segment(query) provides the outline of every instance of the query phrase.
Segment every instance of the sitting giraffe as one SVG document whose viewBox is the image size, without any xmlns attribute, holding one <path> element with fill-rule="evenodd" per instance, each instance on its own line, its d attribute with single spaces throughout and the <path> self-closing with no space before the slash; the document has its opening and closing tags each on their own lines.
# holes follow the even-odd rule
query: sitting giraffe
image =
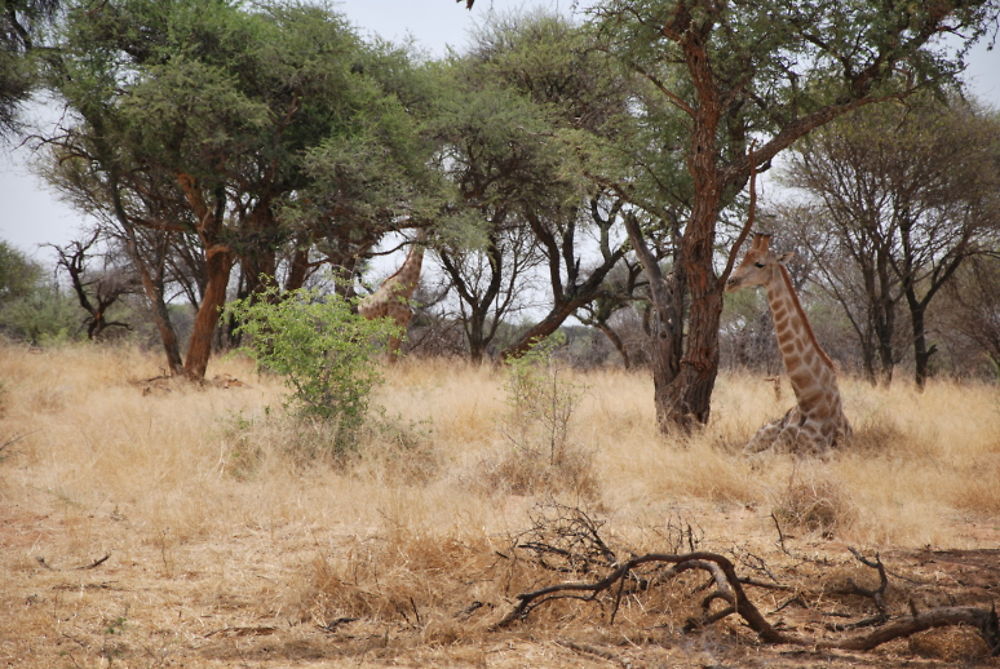
<svg viewBox="0 0 1000 669">
<path fill-rule="evenodd" d="M 744 450 L 749 453 L 756 453 L 769 448 L 801 454 L 819 454 L 844 442 L 851 434 L 851 428 L 843 412 L 833 362 L 820 346 L 798 299 L 784 263 L 792 256 L 791 252 L 780 257 L 769 249 L 770 235 L 757 233 L 744 260 L 732 273 L 726 285 L 726 292 L 732 292 L 746 287 L 765 286 L 779 347 L 797 402 L 782 418 L 759 429 Z"/>
<path fill-rule="evenodd" d="M 387 347 L 390 362 L 394 362 L 398 355 L 402 340 L 414 312 L 409 302 L 419 284 L 423 256 L 425 249 L 424 245 L 427 235 L 425 230 L 420 229 L 402 266 L 392 275 L 386 279 L 376 291 L 362 299 L 358 305 L 358 313 L 367 319 L 390 318 L 400 330 L 400 334 L 389 339 Z"/>
</svg>

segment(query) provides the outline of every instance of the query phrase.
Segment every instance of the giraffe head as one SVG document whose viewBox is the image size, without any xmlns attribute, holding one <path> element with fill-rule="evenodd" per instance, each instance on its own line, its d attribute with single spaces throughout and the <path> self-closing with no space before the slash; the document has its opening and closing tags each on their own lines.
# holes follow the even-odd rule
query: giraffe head
<svg viewBox="0 0 1000 669">
<path fill-rule="evenodd" d="M 733 292 L 748 287 L 763 286 L 768 284 L 780 270 L 780 266 L 792 258 L 794 254 L 789 252 L 779 256 L 769 249 L 770 234 L 756 233 L 754 237 L 750 248 L 743 260 L 732 272 L 726 284 L 726 292 Z"/>
</svg>

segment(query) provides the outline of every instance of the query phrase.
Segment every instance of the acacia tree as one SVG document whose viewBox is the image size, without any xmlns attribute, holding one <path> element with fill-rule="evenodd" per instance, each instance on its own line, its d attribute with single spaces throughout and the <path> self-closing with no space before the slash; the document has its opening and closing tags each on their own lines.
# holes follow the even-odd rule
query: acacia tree
<svg viewBox="0 0 1000 669">
<path fill-rule="evenodd" d="M 672 122 L 660 140 L 675 157 L 690 196 L 690 208 L 678 232 L 678 261 L 668 290 L 652 290 L 657 311 L 669 315 L 671 299 L 684 295 L 684 321 L 660 317 L 670 333 L 684 327 L 683 355 L 677 368 L 654 372 L 657 419 L 661 430 L 707 421 L 719 360 L 718 333 L 724 283 L 747 230 L 743 230 L 721 271 L 714 265 L 720 213 L 733 202 L 755 168 L 764 168 L 780 152 L 815 129 L 852 110 L 872 103 L 904 97 L 918 88 L 938 84 L 954 76 L 970 41 L 980 36 L 997 16 L 997 2 L 873 3 L 682 0 L 608 0 L 592 8 L 593 25 L 604 50 L 648 83 L 652 92 L 644 101 L 650 117 L 669 109 Z M 935 38 L 946 34 L 966 35 L 954 51 Z M 660 180 L 666 189 L 679 188 L 666 174 Z M 624 197 L 631 191 L 627 183 L 620 186 Z M 663 283 L 650 276 L 651 288 Z"/>
<path fill-rule="evenodd" d="M 946 327 L 972 343 L 989 362 L 990 369 L 995 379 L 1000 379 L 1000 291 L 996 290 L 1000 283 L 1000 252 L 972 257 L 957 273 L 956 280 L 949 282 L 945 289 L 950 308 L 946 318 Z M 993 249 L 1000 249 L 1000 228 L 993 235 Z"/>
<path fill-rule="evenodd" d="M 492 18 L 481 28 L 466 61 L 480 85 L 490 85 L 510 90 L 530 101 L 534 115 L 544 122 L 531 138 L 549 158 L 548 162 L 536 161 L 533 190 L 522 187 L 523 196 L 512 204 L 531 231 L 544 262 L 551 303 L 548 311 L 502 352 L 503 358 L 520 356 L 539 340 L 553 333 L 569 316 L 596 298 L 608 273 L 622 260 L 628 247 L 621 226 L 622 199 L 589 180 L 575 158 L 588 147 L 592 135 L 612 137 L 628 110 L 628 81 L 593 49 L 587 33 L 564 17 L 543 13 Z"/>
<path fill-rule="evenodd" d="M 464 318 L 471 319 L 465 326 L 472 357 L 479 360 L 500 324 L 500 318 L 517 304 L 516 281 L 523 281 L 526 271 L 538 263 L 541 256 L 536 248 L 526 212 L 537 212 L 557 201 L 567 190 L 566 180 L 560 178 L 561 152 L 546 140 L 554 130 L 545 110 L 520 92 L 484 77 L 475 58 L 451 61 L 439 73 L 443 93 L 428 130 L 440 147 L 436 165 L 452 184 L 454 195 L 446 207 L 446 242 L 439 251 L 442 264 L 455 286 Z"/>
<path fill-rule="evenodd" d="M 470 360 L 477 363 L 484 359 L 505 320 L 515 315 L 525 307 L 526 275 L 543 260 L 534 247 L 532 235 L 525 225 L 505 225 L 502 220 L 493 218 L 484 244 L 471 247 L 463 243 L 445 244 L 438 249 L 438 256 L 455 292 L 458 302 L 457 315 L 465 335 Z"/>
<path fill-rule="evenodd" d="M 896 309 L 901 302 L 908 307 L 916 384 L 922 387 L 929 372 L 929 362 L 937 347 L 927 339 L 927 311 L 934 297 L 968 258 L 988 250 L 988 233 L 997 226 L 996 186 L 1000 181 L 1000 151 L 998 122 L 957 101 L 947 106 L 930 97 L 912 97 L 905 106 L 887 105 L 860 111 L 817 132 L 797 148 L 784 178 L 787 184 L 802 189 L 818 201 L 819 219 L 829 221 L 829 244 L 837 252 L 826 254 L 820 242 L 809 247 L 835 293 L 846 295 L 845 281 L 836 281 L 836 275 L 861 276 L 865 309 L 878 345 L 883 378 L 887 383 L 899 355 L 894 344 Z M 847 263 L 847 268 L 834 269 L 836 263 Z"/>
<path fill-rule="evenodd" d="M 190 378 L 204 376 L 216 327 L 234 266 L 241 266 L 249 292 L 260 289 L 259 276 L 274 277 L 277 250 L 287 243 L 301 243 L 300 256 L 326 236 L 308 227 L 338 214 L 348 227 L 366 224 L 328 206 L 327 189 L 311 188 L 348 153 L 354 161 L 380 167 L 411 150 L 402 100 L 365 71 L 378 71 L 379 49 L 367 49 L 337 14 L 304 5 L 281 5 L 246 11 L 230 0 L 122 0 L 71 7 L 59 58 L 52 58 L 52 84 L 73 110 L 72 123 L 50 142 L 55 146 L 53 171 L 72 175 L 61 182 L 85 188 L 69 195 L 95 210 L 106 212 L 128 241 L 128 247 L 141 265 L 140 230 L 185 237 L 197 251 L 186 265 L 197 270 L 197 312 L 182 369 Z M 344 177 L 334 187 L 379 194 L 376 206 L 362 196 L 354 209 L 368 203 L 385 222 L 399 218 L 400 209 L 384 206 L 389 188 L 367 189 Z M 170 353 L 172 332 L 167 321 L 161 328 L 172 371 L 180 371 L 180 357 Z M 155 307 L 163 291 L 144 278 L 147 295 Z M 353 170 L 362 184 L 373 179 L 372 170 Z M 406 202 L 405 192 L 392 191 L 392 203 Z"/>
</svg>

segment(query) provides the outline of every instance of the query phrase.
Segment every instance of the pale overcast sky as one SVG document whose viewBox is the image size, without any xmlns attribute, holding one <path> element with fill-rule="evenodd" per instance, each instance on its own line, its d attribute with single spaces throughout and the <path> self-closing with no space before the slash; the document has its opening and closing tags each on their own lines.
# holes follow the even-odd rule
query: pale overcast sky
<svg viewBox="0 0 1000 669">
<path fill-rule="evenodd" d="M 469 31 L 491 11 L 504 12 L 541 8 L 569 14 L 582 3 L 571 0 L 477 0 L 472 12 L 452 0 L 345 0 L 331 3 L 366 35 L 376 34 L 395 43 L 410 38 L 433 58 L 444 55 L 449 45 L 460 51 L 464 48 Z M 51 249 L 39 249 L 45 243 L 64 244 L 79 235 L 83 222 L 81 215 L 62 203 L 28 168 L 29 151 L 25 148 L 0 147 L 0 238 L 41 260 L 51 259 Z M 981 45 L 974 54 L 967 77 L 977 98 L 1000 109 L 1000 55 L 995 51 L 988 52 Z"/>
</svg>

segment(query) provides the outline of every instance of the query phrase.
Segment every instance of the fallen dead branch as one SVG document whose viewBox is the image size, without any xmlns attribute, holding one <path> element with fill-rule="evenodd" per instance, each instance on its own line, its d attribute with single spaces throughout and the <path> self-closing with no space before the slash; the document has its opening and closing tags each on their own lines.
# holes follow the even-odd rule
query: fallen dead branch
<svg viewBox="0 0 1000 669">
<path fill-rule="evenodd" d="M 16 435 L 5 440 L 0 444 L 0 454 L 9 447 L 17 443 L 22 440 L 31 433 Z"/>
<path fill-rule="evenodd" d="M 502 628 L 527 619 L 531 612 L 545 603 L 560 599 L 575 599 L 594 602 L 599 594 L 611 591 L 617 585 L 615 609 L 619 603 L 621 586 L 638 567 L 658 563 L 671 565 L 668 570 L 659 574 L 658 582 L 662 583 L 679 574 L 692 569 L 707 572 L 715 586 L 714 590 L 702 599 L 703 619 L 689 623 L 688 630 L 713 624 L 735 613 L 765 642 L 810 646 L 818 648 L 866 651 L 895 639 L 909 636 L 932 628 L 962 625 L 974 626 L 994 656 L 1000 656 L 1000 628 L 995 608 L 985 609 L 974 607 L 939 607 L 914 615 L 904 616 L 869 633 L 830 641 L 823 641 L 780 631 L 770 624 L 746 595 L 731 561 L 720 554 L 708 552 L 695 552 L 684 554 L 647 554 L 627 560 L 602 579 L 591 583 L 561 583 L 518 595 L 518 603 L 495 627 Z M 717 599 L 728 605 L 713 612 L 711 607 Z"/>
<path fill-rule="evenodd" d="M 101 557 L 86 565 L 80 566 L 75 569 L 82 570 L 93 569 L 101 565 L 110 558 L 110 552 Z"/>
<path fill-rule="evenodd" d="M 938 607 L 917 615 L 905 616 L 868 634 L 835 641 L 817 643 L 817 648 L 831 648 L 849 650 L 867 651 L 894 639 L 906 637 L 933 628 L 960 625 L 966 625 L 976 628 L 994 656 L 1000 656 L 1000 630 L 995 606 L 988 610 L 972 607 Z"/>
<path fill-rule="evenodd" d="M 934 628 L 961 625 L 975 628 L 993 656 L 1000 656 L 1000 630 L 995 605 L 988 609 L 971 606 L 940 607 L 918 612 L 911 600 L 909 614 L 892 618 L 884 598 L 889 583 L 888 572 L 879 555 L 870 560 L 853 548 L 848 549 L 858 561 L 878 572 L 879 584 L 875 589 L 864 588 L 852 581 L 839 594 L 856 595 L 872 599 L 878 614 L 854 622 L 827 626 L 830 632 L 853 632 L 860 629 L 871 630 L 834 639 L 821 639 L 790 631 L 778 630 L 747 596 L 743 585 L 766 585 L 738 576 L 733 562 L 722 554 L 706 551 L 693 551 L 685 553 L 649 553 L 622 560 L 615 558 L 616 553 L 601 538 L 598 531 L 602 524 L 580 511 L 558 507 L 559 516 L 552 528 L 537 520 L 530 533 L 534 540 L 520 543 L 518 547 L 532 551 L 539 565 L 549 570 L 554 566 L 546 559 L 557 555 L 561 564 L 555 571 L 574 572 L 583 576 L 605 569 L 606 575 L 596 580 L 559 583 L 516 595 L 516 604 L 493 628 L 500 629 L 527 620 L 533 611 L 551 602 L 570 599 L 585 602 L 612 602 L 609 622 L 613 624 L 628 583 L 630 595 L 666 584 L 679 575 L 691 571 L 702 571 L 710 578 L 701 590 L 701 618 L 689 620 L 683 630 L 688 631 L 709 626 L 735 614 L 765 643 L 805 646 L 821 649 L 868 651 L 887 642 Z M 540 538 L 557 536 L 562 541 L 550 542 Z M 574 547 L 582 550 L 582 554 L 576 554 Z"/>
<path fill-rule="evenodd" d="M 210 638 L 214 636 L 236 637 L 269 635 L 277 632 L 277 627 L 271 626 L 231 626 L 209 632 L 203 635 L 204 638 Z"/>
<path fill-rule="evenodd" d="M 570 598 L 592 601 L 601 593 L 624 581 L 640 566 L 657 563 L 671 565 L 669 569 L 659 574 L 657 581 L 662 583 L 679 574 L 692 569 L 697 569 L 708 572 L 717 588 L 702 599 L 702 607 L 706 614 L 705 623 L 715 622 L 733 613 L 738 613 L 764 640 L 774 642 L 787 642 L 786 637 L 771 626 L 747 597 L 731 563 L 726 557 L 715 553 L 699 551 L 680 555 L 652 553 L 632 558 L 623 563 L 604 578 L 592 583 L 566 583 L 554 585 L 517 596 L 518 604 L 496 626 L 500 628 L 508 626 L 516 621 L 526 619 L 535 608 L 551 600 Z M 715 600 L 727 601 L 729 607 L 713 614 L 707 613 Z"/>
<path fill-rule="evenodd" d="M 354 622 L 360 619 L 356 617 L 344 617 L 340 617 L 325 624 L 321 625 L 317 624 L 317 628 L 323 631 L 330 632 L 336 632 L 340 626 Z"/>
<path fill-rule="evenodd" d="M 593 519 L 583 510 L 558 504 L 538 505 L 529 515 L 533 523 L 531 528 L 517 537 L 514 544 L 519 548 L 531 551 L 535 556 L 537 564 L 545 569 L 563 573 L 584 574 L 615 565 L 619 558 L 599 534 L 604 523 Z"/>
</svg>

